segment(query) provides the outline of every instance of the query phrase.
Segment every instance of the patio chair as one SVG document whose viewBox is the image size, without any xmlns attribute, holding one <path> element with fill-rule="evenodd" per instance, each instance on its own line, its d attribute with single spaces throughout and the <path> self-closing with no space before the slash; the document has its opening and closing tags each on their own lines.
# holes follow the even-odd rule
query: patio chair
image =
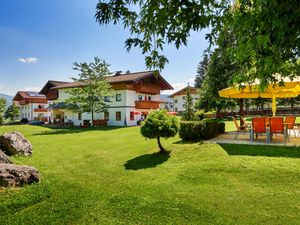
<svg viewBox="0 0 300 225">
<path fill-rule="evenodd" d="M 245 118 L 241 116 L 242 117 L 240 117 L 243 122 L 244 125 L 242 126 L 249 129 L 251 129 L 251 124 L 246 122 Z"/>
<path fill-rule="evenodd" d="M 254 140 L 254 134 L 256 135 L 256 139 L 258 138 L 258 134 L 261 134 L 266 133 L 267 135 L 267 139 L 266 139 L 268 142 L 268 137 L 266 125 L 266 118 L 264 117 L 259 117 L 255 118 L 252 118 L 252 122 L 251 135 L 250 134 L 251 138 L 251 142 L 255 141 Z"/>
<path fill-rule="evenodd" d="M 286 141 L 288 138 L 286 126 L 285 127 L 283 117 L 273 117 L 269 118 L 269 129 L 268 142 L 269 144 L 272 138 L 273 134 L 282 134 L 284 139 L 284 143 L 286 143 Z"/>
<path fill-rule="evenodd" d="M 240 133 L 244 134 L 249 132 L 249 131 L 246 127 L 242 126 L 239 125 L 235 117 L 232 117 L 235 125 L 237 129 L 237 132 L 236 130 L 234 138 L 235 140 L 238 139 L 239 134 L 242 134 Z"/>
<path fill-rule="evenodd" d="M 290 137 L 290 132 L 288 132 L 292 130 L 294 133 L 295 138 L 296 137 L 295 124 L 296 117 L 294 116 L 286 116 L 285 119 L 284 124 L 286 125 L 288 134 Z"/>
</svg>

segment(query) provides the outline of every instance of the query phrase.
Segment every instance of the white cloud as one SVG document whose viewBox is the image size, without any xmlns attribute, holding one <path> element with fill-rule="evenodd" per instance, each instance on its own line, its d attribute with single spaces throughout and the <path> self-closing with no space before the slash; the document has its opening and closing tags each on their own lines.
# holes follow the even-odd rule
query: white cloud
<svg viewBox="0 0 300 225">
<path fill-rule="evenodd" d="M 35 57 L 28 57 L 26 58 L 18 58 L 18 62 L 19 61 L 23 63 L 36 63 L 37 62 L 37 58 Z"/>
<path fill-rule="evenodd" d="M 36 87 L 32 86 L 34 87 L 25 87 L 24 90 L 27 91 L 39 92 L 42 88 L 40 87 Z"/>
<path fill-rule="evenodd" d="M 167 94 L 169 95 L 174 93 L 180 90 L 189 85 L 192 86 L 194 85 L 195 78 L 191 78 L 189 79 L 185 82 L 171 84 L 171 86 L 175 89 L 171 90 L 167 90 L 162 92 L 162 94 Z"/>
</svg>

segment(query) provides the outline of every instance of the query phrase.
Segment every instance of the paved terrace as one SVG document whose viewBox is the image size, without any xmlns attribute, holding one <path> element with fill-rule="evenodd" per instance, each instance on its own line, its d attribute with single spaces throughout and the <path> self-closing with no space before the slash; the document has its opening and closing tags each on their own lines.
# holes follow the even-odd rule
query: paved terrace
<svg viewBox="0 0 300 225">
<path fill-rule="evenodd" d="M 265 145 L 273 145 L 278 146 L 282 145 L 287 146 L 300 146 L 300 132 L 296 130 L 296 138 L 292 130 L 292 132 L 289 137 L 289 141 L 288 139 L 285 145 L 283 135 L 274 135 L 272 140 L 270 144 L 266 144 L 266 135 L 259 135 L 257 140 L 256 138 L 252 143 L 250 140 L 250 135 L 249 133 L 243 134 L 239 134 L 238 139 L 234 139 L 235 133 L 236 132 L 227 132 L 217 137 L 210 140 L 208 142 L 222 144 L 222 143 L 233 144 L 244 144 Z"/>
</svg>

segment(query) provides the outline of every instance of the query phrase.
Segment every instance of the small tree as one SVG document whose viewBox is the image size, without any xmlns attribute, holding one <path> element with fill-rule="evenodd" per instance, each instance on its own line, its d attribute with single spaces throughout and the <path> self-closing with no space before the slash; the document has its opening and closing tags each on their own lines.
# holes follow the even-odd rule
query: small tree
<svg viewBox="0 0 300 225">
<path fill-rule="evenodd" d="M 4 123 L 3 122 L 3 115 L 6 109 L 6 99 L 4 98 L 0 98 L 0 124 Z"/>
<path fill-rule="evenodd" d="M 167 114 L 167 111 L 163 110 L 157 110 L 159 111 L 154 111 L 150 113 L 147 117 L 145 121 L 142 122 L 141 130 L 140 131 L 143 136 L 147 138 L 156 138 L 160 150 L 160 154 L 166 152 L 160 141 L 160 137 L 169 138 L 167 137 L 172 137 L 176 135 L 179 129 L 179 122 L 177 117 L 176 116 Z"/>
<path fill-rule="evenodd" d="M 91 113 L 91 124 L 93 127 L 94 113 L 98 113 L 107 111 L 108 105 L 108 101 L 105 97 L 111 96 L 113 92 L 110 85 L 104 77 L 110 74 L 108 67 L 110 66 L 103 60 L 95 57 L 93 62 L 89 64 L 85 62 L 81 63 L 74 63 L 75 67 L 72 69 L 79 71 L 79 78 L 71 78 L 76 82 L 78 82 L 80 87 L 70 88 L 67 92 L 70 96 L 66 101 L 68 104 L 68 106 L 71 110 L 82 113 L 84 112 Z"/>
<path fill-rule="evenodd" d="M 5 116 L 6 119 L 10 119 L 12 121 L 17 117 L 20 115 L 20 111 L 18 106 L 16 106 L 13 102 L 12 105 L 9 106 L 5 112 L 4 116 Z"/>
<path fill-rule="evenodd" d="M 193 100 L 190 89 L 189 84 L 186 91 L 186 98 L 184 103 L 185 111 L 184 115 L 183 116 L 184 120 L 191 121 L 193 119 L 194 111 Z"/>
</svg>

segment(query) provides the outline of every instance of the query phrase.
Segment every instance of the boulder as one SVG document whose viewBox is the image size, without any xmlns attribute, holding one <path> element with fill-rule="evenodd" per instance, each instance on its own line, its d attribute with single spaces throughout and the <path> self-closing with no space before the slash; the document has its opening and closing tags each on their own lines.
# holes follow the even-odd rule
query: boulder
<svg viewBox="0 0 300 225">
<path fill-rule="evenodd" d="M 17 187 L 38 182 L 39 182 L 39 173 L 37 169 L 33 167 L 27 166 L 20 166 L 12 164 L 8 164 L 0 163 L 0 187 Z"/>
<path fill-rule="evenodd" d="M 31 143 L 27 140 L 25 138 L 20 132 L 8 132 L 0 136 L 0 144 L 1 148 L 5 154 L 10 155 L 18 154 L 27 156 L 32 154 L 32 147 Z"/>
<path fill-rule="evenodd" d="M 13 163 L 5 153 L 0 149 L 0 163 L 5 163 L 12 164 Z"/>
</svg>

